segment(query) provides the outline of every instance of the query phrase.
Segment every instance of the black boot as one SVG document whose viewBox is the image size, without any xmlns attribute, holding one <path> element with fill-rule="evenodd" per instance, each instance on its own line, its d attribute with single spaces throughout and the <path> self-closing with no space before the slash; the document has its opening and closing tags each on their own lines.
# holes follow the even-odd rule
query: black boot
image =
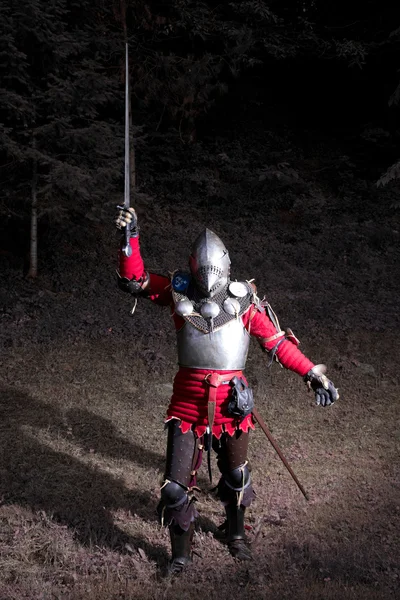
<svg viewBox="0 0 400 600">
<path fill-rule="evenodd" d="M 191 553 L 191 548 L 194 531 L 194 522 L 192 522 L 187 531 L 182 530 L 178 525 L 170 525 L 169 529 L 170 533 L 172 553 L 172 558 L 168 570 L 169 574 L 173 575 L 181 573 L 186 566 L 192 562 Z"/>
<path fill-rule="evenodd" d="M 246 543 L 244 524 L 245 507 L 236 505 L 232 503 L 225 507 L 227 519 L 226 528 L 226 539 L 231 555 L 242 561 L 252 559 L 251 552 Z"/>
</svg>

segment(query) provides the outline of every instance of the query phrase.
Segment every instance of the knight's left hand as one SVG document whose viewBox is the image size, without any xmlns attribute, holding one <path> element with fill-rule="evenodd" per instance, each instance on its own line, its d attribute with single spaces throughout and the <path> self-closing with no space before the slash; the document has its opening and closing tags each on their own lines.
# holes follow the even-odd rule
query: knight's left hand
<svg viewBox="0 0 400 600">
<path fill-rule="evenodd" d="M 324 407 L 332 405 L 335 401 L 339 399 L 339 394 L 337 389 L 331 381 L 325 376 L 326 369 L 325 365 L 317 365 L 307 373 L 304 379 L 309 389 L 313 390 L 315 394 L 316 404 Z"/>
</svg>

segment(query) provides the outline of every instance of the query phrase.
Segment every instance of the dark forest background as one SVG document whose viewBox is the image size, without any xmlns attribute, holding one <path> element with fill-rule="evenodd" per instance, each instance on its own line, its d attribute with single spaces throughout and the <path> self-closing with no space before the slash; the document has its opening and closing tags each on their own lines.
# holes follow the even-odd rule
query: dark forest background
<svg viewBox="0 0 400 600">
<path fill-rule="evenodd" d="M 294 194 L 285 194 L 280 208 L 291 209 L 304 172 L 319 173 L 335 193 L 356 177 L 373 194 L 377 212 L 397 210 L 400 202 L 392 195 L 382 206 L 376 196 L 376 184 L 386 185 L 399 176 L 400 22 L 396 5 L 371 0 L 362 4 L 313 0 L 279 2 L 255 0 L 222 3 L 181 0 L 151 2 L 122 0 L 90 2 L 25 0 L 0 2 L 0 180 L 1 252 L 22 258 L 26 275 L 32 196 L 37 203 L 39 223 L 39 250 L 43 269 L 47 251 L 55 255 L 61 235 L 79 221 L 110 222 L 115 205 L 123 196 L 124 41 L 129 41 L 132 118 L 131 134 L 135 150 L 132 192 L 146 202 L 146 210 L 151 210 L 151 197 L 172 205 L 177 202 L 236 203 L 244 209 L 247 188 L 264 181 L 273 186 L 293 187 Z M 264 192 L 263 210 L 276 210 L 276 199 L 269 204 Z M 241 140 L 253 137 L 255 143 L 248 149 Z M 260 207 L 260 195 L 252 194 L 254 205 Z"/>
</svg>

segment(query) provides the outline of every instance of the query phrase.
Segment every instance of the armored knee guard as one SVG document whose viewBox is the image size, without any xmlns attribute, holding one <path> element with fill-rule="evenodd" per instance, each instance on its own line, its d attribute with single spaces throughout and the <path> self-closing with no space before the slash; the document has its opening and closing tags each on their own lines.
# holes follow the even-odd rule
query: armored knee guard
<svg viewBox="0 0 400 600">
<path fill-rule="evenodd" d="M 251 484 L 251 478 L 247 461 L 245 463 L 226 473 L 223 473 L 218 485 L 218 496 L 225 506 L 232 504 L 239 506 L 248 507 L 253 499 L 255 494 Z"/>
<path fill-rule="evenodd" d="M 161 499 L 157 510 L 162 524 L 170 526 L 176 525 L 183 531 L 187 532 L 191 524 L 196 518 L 198 514 L 194 506 L 195 497 L 189 497 L 189 489 L 185 486 L 177 481 L 166 479 L 161 488 Z"/>
</svg>

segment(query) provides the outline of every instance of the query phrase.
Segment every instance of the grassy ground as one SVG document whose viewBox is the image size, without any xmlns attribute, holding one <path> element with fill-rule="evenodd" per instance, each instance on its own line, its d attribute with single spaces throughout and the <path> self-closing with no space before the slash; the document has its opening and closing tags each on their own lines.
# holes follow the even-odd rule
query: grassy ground
<svg viewBox="0 0 400 600">
<path fill-rule="evenodd" d="M 261 295 L 265 291 L 284 326 L 291 326 L 303 342 L 301 348 L 316 362 L 327 362 L 330 376 L 340 389 L 341 399 L 330 409 L 317 408 L 300 378 L 276 365 L 268 372 L 256 344 L 251 348 L 247 372 L 260 410 L 311 498 L 306 502 L 258 427 L 252 437 L 250 458 L 257 497 L 247 514 L 254 559 L 250 564 L 237 564 L 214 534 L 224 515 L 211 490 L 204 464 L 200 473 L 198 507 L 201 517 L 195 537 L 193 566 L 181 578 L 170 581 L 164 575 L 169 555 L 169 538 L 155 518 L 163 467 L 166 437 L 162 424 L 175 371 L 174 337 L 167 313 L 142 303 L 130 319 L 131 299 L 117 292 L 113 278 L 115 243 L 104 228 L 96 256 L 86 255 L 87 265 L 73 261 L 63 272 L 63 288 L 56 289 L 49 278 L 21 287 L 25 299 L 4 312 L 2 367 L 0 398 L 0 600 L 49 600 L 184 599 L 201 595 L 210 598 L 328 600 L 332 599 L 370 600 L 400 597 L 399 523 L 400 511 L 399 451 L 398 300 L 400 282 L 396 215 L 387 217 L 382 226 L 359 214 L 342 214 L 326 199 L 315 208 L 315 196 L 294 212 L 261 214 L 259 220 L 210 207 L 207 221 L 213 221 L 231 251 L 235 276 L 256 278 Z M 163 272 L 185 263 L 188 245 L 204 221 L 196 210 L 185 213 L 177 207 L 142 219 L 143 248 L 149 266 Z"/>
<path fill-rule="evenodd" d="M 167 377 L 152 377 L 143 361 L 127 358 L 116 343 L 109 340 L 95 346 L 87 344 L 44 349 L 34 355 L 31 348 L 8 356 L 6 381 L 1 392 L 1 564 L 1 600 L 28 598 L 188 598 L 202 587 L 210 598 L 226 596 L 250 598 L 385 598 L 396 595 L 399 581 L 399 512 L 397 386 L 383 386 L 371 380 L 365 392 L 365 376 L 349 365 L 346 378 L 341 377 L 342 402 L 328 411 L 316 408 L 296 377 L 276 367 L 269 381 L 256 386 L 258 405 L 310 496 L 310 503 L 304 500 L 258 428 L 253 436 L 250 458 L 257 498 L 249 511 L 250 538 L 254 548 L 254 561 L 249 565 L 236 564 L 222 544 L 212 537 L 224 514 L 211 492 L 204 467 L 201 474 L 198 501 L 201 520 L 195 539 L 194 567 L 178 581 L 171 582 L 162 578 L 169 552 L 168 537 L 157 523 L 155 513 L 162 470 L 165 439 L 161 419 L 171 383 Z M 263 366 L 252 364 L 255 371 Z"/>
</svg>

